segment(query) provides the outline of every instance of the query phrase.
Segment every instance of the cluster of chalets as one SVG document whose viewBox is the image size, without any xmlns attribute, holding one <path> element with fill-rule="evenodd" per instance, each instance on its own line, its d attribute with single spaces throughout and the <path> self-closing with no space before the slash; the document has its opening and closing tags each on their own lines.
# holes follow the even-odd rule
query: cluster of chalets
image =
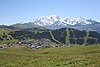
<svg viewBox="0 0 100 67">
<path fill-rule="evenodd" d="M 50 40 L 45 38 L 44 38 L 37 40 L 33 42 L 23 41 L 22 43 L 21 41 L 19 42 L 8 43 L 4 44 L 5 48 L 7 48 L 11 47 L 15 45 L 26 46 L 33 49 L 43 48 L 48 47 L 58 47 L 58 45 L 57 45 Z M 2 44 L 1 46 L 0 44 L 0 48 L 3 48 Z"/>
</svg>

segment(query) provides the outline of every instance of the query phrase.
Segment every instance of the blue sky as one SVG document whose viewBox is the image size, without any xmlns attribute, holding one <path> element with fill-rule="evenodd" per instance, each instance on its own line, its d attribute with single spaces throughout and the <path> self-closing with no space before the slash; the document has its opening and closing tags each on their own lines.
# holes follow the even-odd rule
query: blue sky
<svg viewBox="0 0 100 67">
<path fill-rule="evenodd" d="M 0 0 L 0 25 L 4 24 L 9 25 L 14 24 L 18 22 L 19 22 L 23 23 L 32 21 L 32 20 L 37 18 L 41 16 L 56 15 L 57 15 L 62 18 L 67 17 L 82 17 L 86 19 L 93 19 L 100 22 L 100 0 Z"/>
</svg>

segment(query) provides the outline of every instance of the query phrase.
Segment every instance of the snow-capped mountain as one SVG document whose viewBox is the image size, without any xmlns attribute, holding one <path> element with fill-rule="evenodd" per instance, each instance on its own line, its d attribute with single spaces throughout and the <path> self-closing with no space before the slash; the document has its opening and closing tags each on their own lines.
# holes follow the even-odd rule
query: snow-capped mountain
<svg viewBox="0 0 100 67">
<path fill-rule="evenodd" d="M 89 19 L 85 19 L 81 17 L 77 18 L 60 18 L 59 16 L 53 15 L 49 15 L 51 16 L 43 16 L 39 18 L 34 20 L 33 23 L 37 25 L 45 27 L 51 29 L 55 29 L 68 27 L 71 28 L 82 29 L 87 30 L 87 29 L 91 30 L 95 30 L 100 32 L 100 29 L 99 31 L 100 27 L 100 22 L 94 21 L 96 20 Z M 99 28 L 98 28 L 98 27 L 99 27 Z"/>
<path fill-rule="evenodd" d="M 92 22 L 80 17 L 81 18 L 59 18 L 61 17 L 54 15 L 50 15 L 52 16 L 43 16 L 39 18 L 34 20 L 34 23 L 41 26 L 48 27 L 52 25 L 58 25 L 62 26 L 71 25 L 89 25 L 93 23 L 94 22 Z"/>
<path fill-rule="evenodd" d="M 42 26 L 49 26 L 55 23 L 56 22 L 57 22 L 61 19 L 59 17 L 55 15 L 50 15 L 52 16 L 43 16 L 35 20 L 34 21 L 35 24 Z"/>
<path fill-rule="evenodd" d="M 81 18 L 66 18 L 62 19 L 62 21 L 60 22 L 62 22 L 69 25 L 85 25 L 92 24 L 92 23 L 86 20 L 85 19 L 80 17 Z"/>
</svg>

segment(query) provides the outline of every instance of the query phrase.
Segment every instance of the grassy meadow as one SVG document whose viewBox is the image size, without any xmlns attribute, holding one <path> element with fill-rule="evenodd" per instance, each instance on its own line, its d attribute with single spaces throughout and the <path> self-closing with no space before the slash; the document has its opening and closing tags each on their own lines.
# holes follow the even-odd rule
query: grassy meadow
<svg viewBox="0 0 100 67">
<path fill-rule="evenodd" d="M 89 46 L 80 46 L 64 47 L 48 48 L 42 48 L 34 50 L 26 47 L 24 46 L 13 46 L 9 48 L 0 49 L 0 67 L 100 67 L 100 45 L 93 45 Z"/>
</svg>

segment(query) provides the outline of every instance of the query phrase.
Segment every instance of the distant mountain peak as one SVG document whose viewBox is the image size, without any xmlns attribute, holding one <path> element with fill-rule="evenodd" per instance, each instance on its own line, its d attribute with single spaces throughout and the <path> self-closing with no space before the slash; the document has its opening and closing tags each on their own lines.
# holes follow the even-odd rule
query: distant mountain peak
<svg viewBox="0 0 100 67">
<path fill-rule="evenodd" d="M 37 19 L 51 19 L 55 18 L 60 19 L 59 16 L 55 15 L 51 15 L 47 16 L 42 16 Z"/>
<path fill-rule="evenodd" d="M 70 25 L 84 25 L 93 24 L 91 22 L 87 21 L 85 21 L 87 20 L 81 17 L 78 18 L 65 18 L 64 17 L 63 22 Z"/>
<path fill-rule="evenodd" d="M 90 25 L 96 22 L 97 21 L 91 20 L 93 19 L 89 20 L 91 19 L 88 20 L 84 18 L 81 17 L 77 18 L 60 18 L 59 16 L 55 15 L 51 15 L 47 16 L 42 16 L 32 22 L 34 22 L 34 24 L 46 27 L 46 28 L 53 27 L 51 28 L 55 27 L 56 28 L 61 27 L 59 28 L 67 27 L 69 25 L 73 26 L 78 25 L 78 26 L 81 25 L 81 26 Z"/>
<path fill-rule="evenodd" d="M 42 16 L 35 20 L 34 23 L 41 26 L 47 26 L 51 25 L 60 20 L 61 19 L 57 16 L 55 15 L 51 15 L 49 16 Z"/>
</svg>

